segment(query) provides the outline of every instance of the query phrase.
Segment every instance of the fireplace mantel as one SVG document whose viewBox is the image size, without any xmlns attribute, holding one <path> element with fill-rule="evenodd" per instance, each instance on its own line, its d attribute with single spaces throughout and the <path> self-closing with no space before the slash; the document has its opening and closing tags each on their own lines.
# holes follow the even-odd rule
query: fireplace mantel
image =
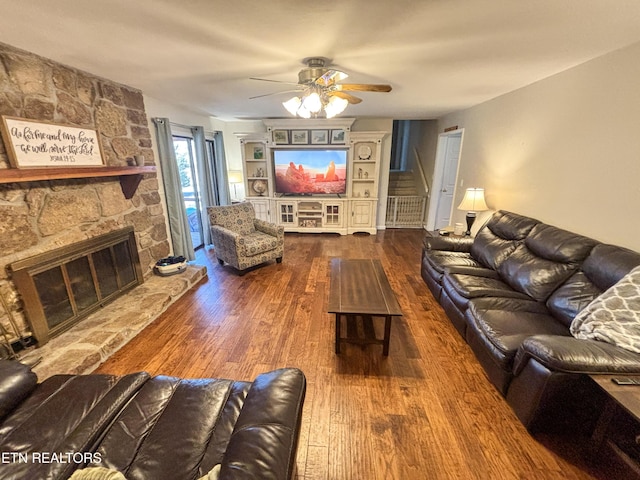
<svg viewBox="0 0 640 480">
<path fill-rule="evenodd" d="M 125 198 L 131 199 L 135 193 L 140 182 L 144 174 L 156 173 L 156 166 L 150 166 L 137 167 L 127 166 L 106 166 L 104 167 L 77 167 L 71 168 L 67 167 L 57 168 L 33 168 L 25 169 L 9 168 L 0 170 L 0 183 L 8 183 L 64 179 L 93 178 L 102 177 L 119 177 L 122 190 Z"/>
</svg>

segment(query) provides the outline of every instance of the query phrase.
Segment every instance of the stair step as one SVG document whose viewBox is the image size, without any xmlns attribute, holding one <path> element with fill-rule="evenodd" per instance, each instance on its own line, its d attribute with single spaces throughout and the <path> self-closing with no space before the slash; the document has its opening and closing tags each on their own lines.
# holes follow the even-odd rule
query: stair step
<svg viewBox="0 0 640 480">
<path fill-rule="evenodd" d="M 389 174 L 388 195 L 393 196 L 417 196 L 418 192 L 415 180 L 415 176 L 414 172 L 406 171 L 394 171 Z"/>
<path fill-rule="evenodd" d="M 389 190 L 388 195 L 391 196 L 417 196 L 417 193 L 413 190 Z"/>
</svg>

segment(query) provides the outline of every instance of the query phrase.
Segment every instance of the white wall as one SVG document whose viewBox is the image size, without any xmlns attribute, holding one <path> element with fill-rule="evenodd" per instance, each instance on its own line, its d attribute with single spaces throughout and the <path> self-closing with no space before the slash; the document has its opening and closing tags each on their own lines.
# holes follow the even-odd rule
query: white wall
<svg viewBox="0 0 640 480">
<path fill-rule="evenodd" d="M 203 116 L 149 96 L 144 95 L 145 108 L 149 119 L 156 117 L 162 117 L 169 118 L 171 122 L 181 124 L 192 126 L 201 126 L 208 131 L 212 130 L 211 120 L 209 116 Z M 153 130 L 153 125 L 150 121 L 149 126 Z"/>
<path fill-rule="evenodd" d="M 489 208 L 505 209 L 537 218 L 542 221 L 607 242 L 640 251 L 640 224 L 636 210 L 640 204 L 640 52 L 639 43 L 594 60 L 467 110 L 439 118 L 439 131 L 456 124 L 465 129 L 460 168 L 459 180 L 455 204 L 461 201 L 465 187 L 484 187 Z M 453 222 L 463 222 L 465 212 L 455 210 Z"/>
</svg>

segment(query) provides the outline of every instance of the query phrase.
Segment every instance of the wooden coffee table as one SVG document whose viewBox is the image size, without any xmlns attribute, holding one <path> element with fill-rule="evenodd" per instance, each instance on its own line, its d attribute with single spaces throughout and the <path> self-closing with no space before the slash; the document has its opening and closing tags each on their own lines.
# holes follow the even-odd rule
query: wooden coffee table
<svg viewBox="0 0 640 480">
<path fill-rule="evenodd" d="M 590 454 L 595 455 L 599 454 L 611 461 L 618 461 L 618 468 L 628 468 L 630 472 L 628 478 L 640 478 L 640 465 L 637 460 L 640 450 L 638 443 L 640 428 L 640 385 L 618 385 L 611 380 L 615 378 L 629 378 L 640 379 L 640 375 L 632 375 L 618 374 L 616 375 L 590 375 L 591 379 L 605 392 L 608 397 L 592 435 Z M 629 416 L 620 416 L 621 411 Z"/>
<path fill-rule="evenodd" d="M 340 354 L 340 346 L 342 342 L 360 344 L 383 344 L 383 355 L 388 356 L 391 325 L 392 318 L 403 315 L 379 260 L 371 259 L 356 259 L 352 260 L 338 259 L 332 259 L 331 264 L 330 290 L 328 312 L 335 314 L 335 353 Z M 376 336 L 372 317 L 381 317 L 385 318 L 384 327 L 384 337 L 380 340 Z M 347 328 L 347 337 L 341 337 L 341 317 L 346 318 Z M 362 320 L 362 332 L 359 331 L 357 321 L 359 316 Z"/>
</svg>

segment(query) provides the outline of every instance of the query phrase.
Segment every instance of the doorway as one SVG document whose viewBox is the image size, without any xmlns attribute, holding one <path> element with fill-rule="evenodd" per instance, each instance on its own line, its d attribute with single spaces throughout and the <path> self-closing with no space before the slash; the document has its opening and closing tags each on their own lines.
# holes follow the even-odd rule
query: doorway
<svg viewBox="0 0 640 480">
<path fill-rule="evenodd" d="M 195 165 L 193 147 L 193 140 L 188 137 L 174 136 L 173 140 L 183 197 L 183 204 L 189 225 L 189 229 L 193 247 L 194 249 L 202 247 L 204 244 L 201 219 L 200 194 L 198 187 L 197 171 Z"/>
<path fill-rule="evenodd" d="M 427 230 L 437 230 L 451 225 L 452 212 L 454 207 L 453 203 L 455 195 L 464 129 L 460 129 L 440 134 L 438 138 L 432 194 L 429 207 L 427 221 Z"/>
</svg>

